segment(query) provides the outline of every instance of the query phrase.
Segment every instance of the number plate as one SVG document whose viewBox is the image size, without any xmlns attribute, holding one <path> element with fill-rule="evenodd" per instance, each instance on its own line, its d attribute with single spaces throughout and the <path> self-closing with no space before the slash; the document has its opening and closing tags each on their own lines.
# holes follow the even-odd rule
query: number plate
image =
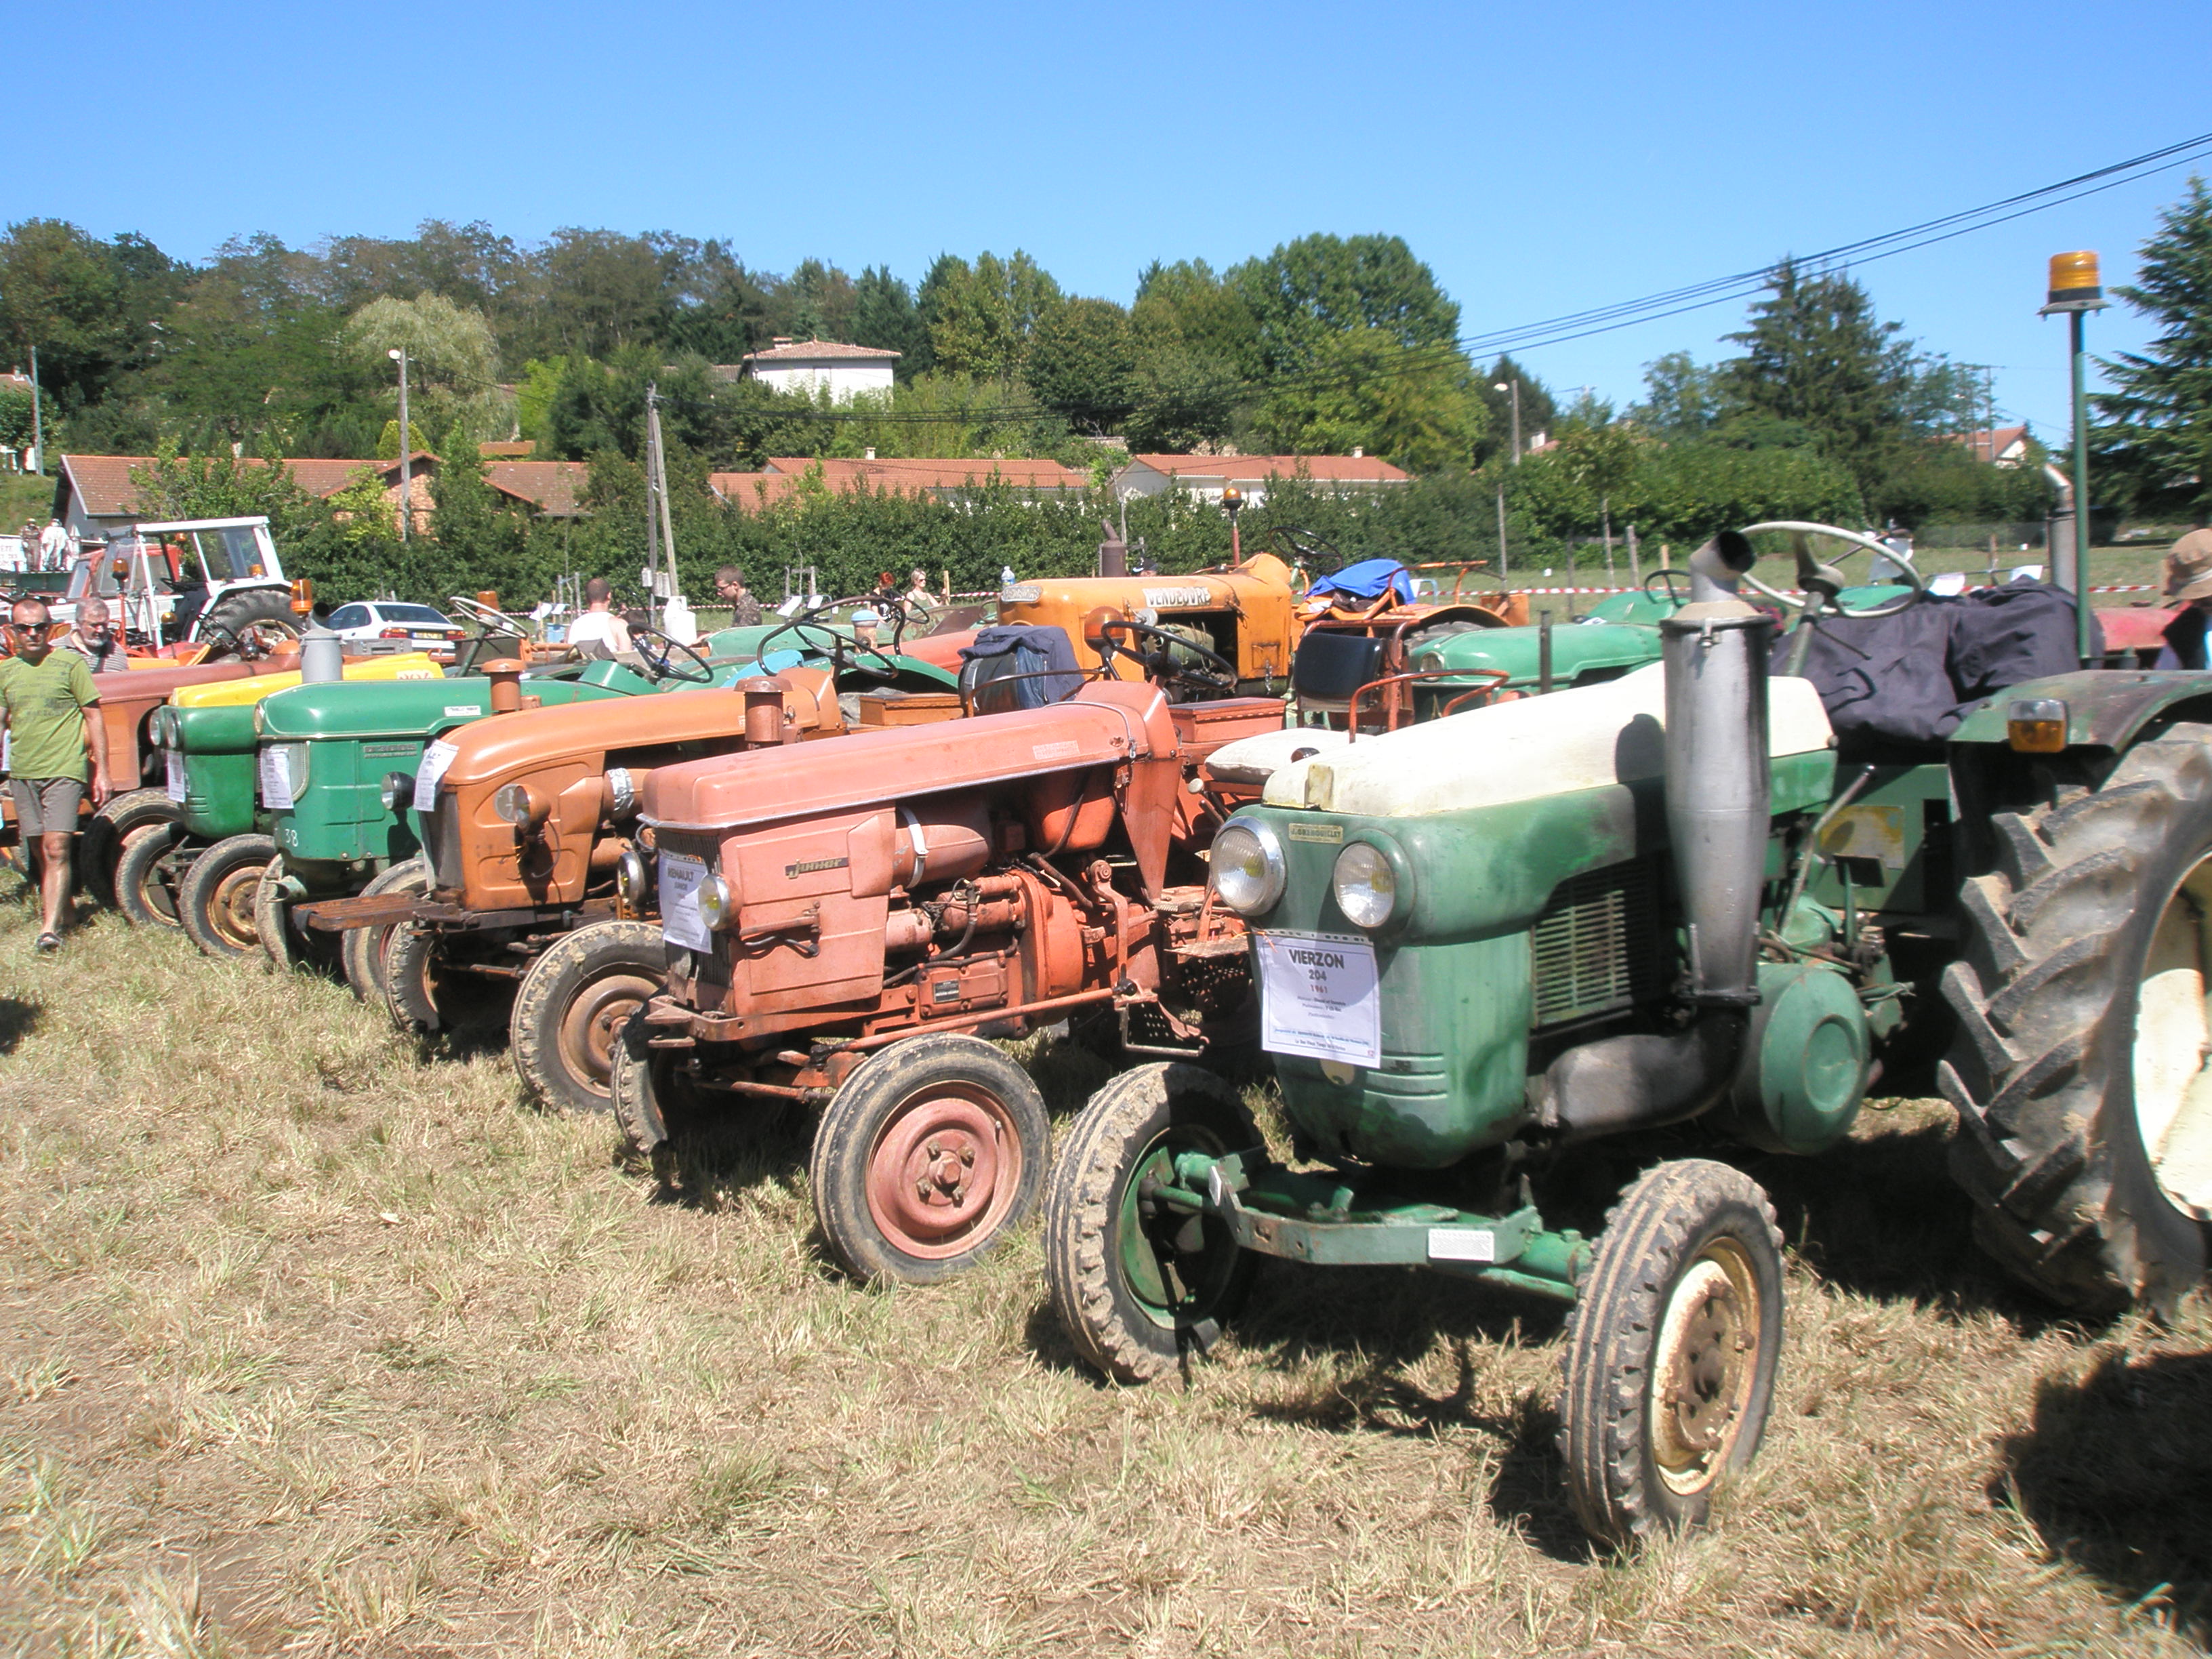
<svg viewBox="0 0 2212 1659">
<path fill-rule="evenodd" d="M 264 744 L 259 752 L 259 769 L 262 805 L 271 811 L 289 811 L 295 805 L 289 772 L 276 744 Z"/>
<path fill-rule="evenodd" d="M 1262 1047 L 1270 1052 L 1371 1066 L 1380 1062 L 1377 966 L 1372 945 L 1364 939 L 1340 935 L 1263 931 L 1255 934 L 1262 995 Z"/>
<path fill-rule="evenodd" d="M 708 952 L 712 951 L 712 936 L 701 915 L 697 900 L 698 891 L 708 874 L 707 866 L 700 860 L 678 854 L 663 853 L 658 860 L 658 894 L 664 937 L 670 943 L 692 951 Z"/>
<path fill-rule="evenodd" d="M 166 780 L 166 792 L 171 801 L 181 804 L 187 799 L 187 786 L 185 764 L 180 751 L 167 749 L 165 752 Z"/>
<path fill-rule="evenodd" d="M 434 809 L 435 792 L 441 781 L 459 752 L 456 745 L 441 741 L 434 741 L 426 747 L 418 766 L 415 786 L 414 801 L 419 810 L 427 812 Z"/>
</svg>

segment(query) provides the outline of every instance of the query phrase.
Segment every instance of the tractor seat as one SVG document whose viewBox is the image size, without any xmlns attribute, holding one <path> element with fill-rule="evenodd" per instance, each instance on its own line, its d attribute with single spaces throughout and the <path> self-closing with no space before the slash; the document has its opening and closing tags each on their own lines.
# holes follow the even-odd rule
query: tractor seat
<svg viewBox="0 0 2212 1659">
<path fill-rule="evenodd" d="M 1299 643 L 1293 659 L 1291 679 L 1294 691 L 1309 702 L 1346 705 L 1359 688 L 1380 677 L 1387 642 L 1380 637 L 1349 632 L 1316 629 L 1306 633 Z"/>
<path fill-rule="evenodd" d="M 1362 738 L 1356 744 L 1280 768 L 1267 781 L 1264 799 L 1271 805 L 1382 817 L 1407 817 L 1498 805 L 1663 776 L 1665 684 L 1663 665 L 1655 664 L 1606 683 L 1482 708 Z M 1777 676 L 1769 680 L 1769 750 L 1775 757 L 1832 750 L 1835 738 L 1817 691 L 1809 680 Z"/>
</svg>

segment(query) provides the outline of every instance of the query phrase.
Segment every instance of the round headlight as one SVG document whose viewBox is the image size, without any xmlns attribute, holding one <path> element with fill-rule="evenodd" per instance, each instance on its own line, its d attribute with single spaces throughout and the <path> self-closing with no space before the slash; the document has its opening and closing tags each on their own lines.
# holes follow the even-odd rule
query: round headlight
<svg viewBox="0 0 2212 1659">
<path fill-rule="evenodd" d="M 519 828 L 532 826 L 542 822 L 550 808 L 540 802 L 525 784 L 511 783 L 496 791 L 493 802 L 494 816 Z"/>
<path fill-rule="evenodd" d="M 413 774 L 395 771 L 384 776 L 380 792 L 380 802 L 387 811 L 411 806 L 415 781 Z"/>
<path fill-rule="evenodd" d="M 650 894 L 645 860 L 634 845 L 624 849 L 617 861 L 615 879 L 617 891 L 625 904 L 634 909 L 641 908 Z"/>
<path fill-rule="evenodd" d="M 1281 849 L 1272 830 L 1249 819 L 1232 818 L 1214 838 L 1209 858 L 1211 883 L 1224 904 L 1241 915 L 1255 917 L 1272 908 L 1281 896 L 1285 879 L 1285 866 Z"/>
<path fill-rule="evenodd" d="M 726 884 L 719 875 L 708 874 L 696 892 L 696 903 L 701 918 L 709 930 L 720 931 L 732 924 L 736 908 Z"/>
<path fill-rule="evenodd" d="M 1364 841 L 1347 843 L 1334 862 L 1332 881 L 1333 892 L 1338 907 L 1348 920 L 1364 929 L 1375 930 L 1389 921 L 1397 903 L 1397 878 L 1387 858 L 1378 848 Z"/>
</svg>

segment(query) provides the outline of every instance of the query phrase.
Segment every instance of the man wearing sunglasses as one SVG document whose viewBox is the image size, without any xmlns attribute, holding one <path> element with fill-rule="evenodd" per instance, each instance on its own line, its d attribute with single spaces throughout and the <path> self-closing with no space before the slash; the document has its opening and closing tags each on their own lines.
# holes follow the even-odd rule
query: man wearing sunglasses
<svg viewBox="0 0 2212 1659">
<path fill-rule="evenodd" d="M 98 710 L 98 692 L 84 656 L 53 648 L 48 607 L 34 597 L 16 601 L 4 631 L 10 655 L 0 661 L 0 722 L 5 722 L 10 785 L 21 845 L 37 851 L 34 866 L 42 896 L 42 927 L 36 943 L 42 953 L 58 950 L 70 902 L 70 842 L 87 789 L 96 809 L 109 795 L 105 732 Z"/>
</svg>

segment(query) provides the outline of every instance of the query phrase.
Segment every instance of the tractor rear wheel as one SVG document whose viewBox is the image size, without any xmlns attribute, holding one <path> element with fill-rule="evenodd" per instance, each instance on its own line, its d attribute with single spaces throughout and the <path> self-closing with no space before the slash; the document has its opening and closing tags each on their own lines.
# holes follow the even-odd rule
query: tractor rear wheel
<svg viewBox="0 0 2212 1659">
<path fill-rule="evenodd" d="M 1737 1170 L 1703 1159 L 1663 1163 L 1638 1179 L 1611 1212 L 1568 1327 L 1559 1438 L 1571 1502 L 1584 1528 L 1602 1544 L 1626 1547 L 1659 1531 L 1702 1523 L 1718 1480 L 1748 1464 L 1758 1447 L 1771 1405 L 1783 1325 L 1782 1237 L 1763 1189 Z"/>
<path fill-rule="evenodd" d="M 630 921 L 598 922 L 561 938 L 532 963 L 517 992 L 509 1028 L 511 1054 L 521 1079 L 535 1097 L 547 1104 L 575 1112 L 604 1112 L 611 1109 L 611 1076 L 621 1031 L 664 982 L 666 949 L 658 924 Z"/>
<path fill-rule="evenodd" d="M 182 927 L 179 890 L 200 848 L 191 842 L 183 825 L 172 823 L 145 827 L 136 832 L 125 849 L 115 875 L 116 902 L 126 921 L 136 927 L 175 929 Z"/>
<path fill-rule="evenodd" d="M 908 1038 L 871 1057 L 845 1081 L 823 1113 L 814 1139 L 809 1171 L 817 1221 L 840 1263 L 860 1279 L 931 1284 L 963 1273 L 1031 1215 L 1043 1185 L 1051 1135 L 1042 1095 L 1026 1072 L 1002 1051 L 978 1037 L 952 1032 Z"/>
<path fill-rule="evenodd" d="M 1980 1206 L 1977 1231 L 1983 1245 L 2021 1279 L 2057 1301 L 2095 1314 L 2116 1311 L 2138 1298 L 2166 1316 L 2206 1272 L 2206 1221 L 2212 1218 L 2212 725 L 2182 724 L 2127 752 L 2102 787 L 2027 811 L 1994 814 L 2000 867 L 1965 884 L 1963 957 L 1945 970 L 1944 991 L 1960 1016 L 1960 1032 L 1938 1076 L 1961 1121 L 1950 1153 L 1953 1174 Z"/>
<path fill-rule="evenodd" d="M 1173 1159 L 1184 1151 L 1218 1157 L 1258 1146 L 1261 1138 L 1232 1088 L 1212 1072 L 1181 1062 L 1143 1066 L 1114 1079 L 1092 1097 L 1067 1133 L 1050 1172 L 1045 1200 L 1044 1244 L 1048 1288 L 1058 1316 L 1082 1357 L 1117 1381 L 1139 1383 L 1176 1369 L 1187 1347 L 1208 1346 L 1245 1298 L 1256 1264 L 1212 1215 L 1188 1215 L 1146 1196 L 1148 1178 L 1174 1179 Z"/>
<path fill-rule="evenodd" d="M 210 629 L 221 629 L 242 643 L 252 636 L 267 648 L 300 639 L 302 630 L 301 618 L 292 611 L 288 593 L 274 589 L 257 589 L 225 596 L 204 613 L 198 628 L 203 635 Z"/>
<path fill-rule="evenodd" d="M 384 969 L 385 953 L 397 923 L 348 929 L 343 933 L 340 951 L 342 970 L 356 999 L 365 1003 L 384 1004 L 386 994 Z M 427 893 L 433 881 L 427 859 L 419 855 L 390 866 L 363 889 L 362 896 L 397 893 Z"/>
<path fill-rule="evenodd" d="M 213 957 L 237 958 L 259 951 L 255 920 L 255 901 L 261 876 L 277 852 L 270 836 L 251 834 L 229 837 L 210 846 L 194 860 L 179 895 L 181 919 L 185 932 L 203 951 Z"/>
<path fill-rule="evenodd" d="M 140 830 L 158 824 L 176 823 L 181 817 L 180 810 L 162 788 L 135 788 L 113 795 L 86 823 L 76 854 L 81 890 L 102 904 L 118 903 L 115 883 L 120 860 L 131 837 Z"/>
</svg>

